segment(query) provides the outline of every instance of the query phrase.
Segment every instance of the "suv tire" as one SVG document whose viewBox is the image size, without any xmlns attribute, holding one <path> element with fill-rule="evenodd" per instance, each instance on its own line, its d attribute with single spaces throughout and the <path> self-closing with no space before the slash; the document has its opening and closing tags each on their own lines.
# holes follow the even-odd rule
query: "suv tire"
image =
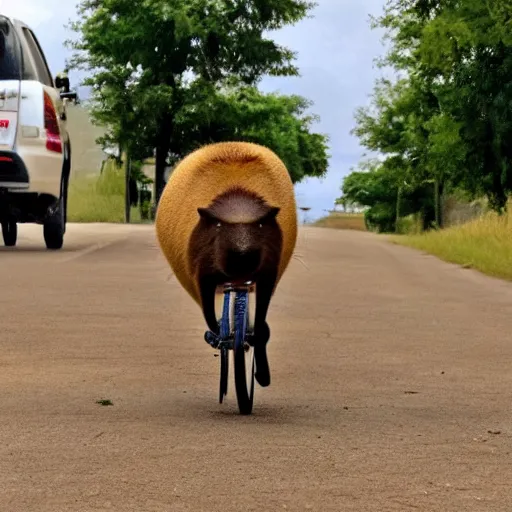
<svg viewBox="0 0 512 512">
<path fill-rule="evenodd" d="M 16 245 L 17 239 L 17 223 L 14 221 L 3 221 L 2 224 L 2 233 L 5 247 L 12 247 Z"/>
<path fill-rule="evenodd" d="M 46 244 L 47 249 L 54 250 L 58 250 L 62 248 L 66 229 L 67 205 L 67 192 L 68 187 L 67 180 L 63 180 L 61 187 L 61 193 L 56 210 L 45 220 L 43 228 L 44 239 Z"/>
<path fill-rule="evenodd" d="M 64 226 L 62 204 L 62 199 L 60 199 L 56 212 L 45 221 L 43 229 L 44 238 L 47 249 L 54 250 L 62 249 L 64 237 Z"/>
</svg>

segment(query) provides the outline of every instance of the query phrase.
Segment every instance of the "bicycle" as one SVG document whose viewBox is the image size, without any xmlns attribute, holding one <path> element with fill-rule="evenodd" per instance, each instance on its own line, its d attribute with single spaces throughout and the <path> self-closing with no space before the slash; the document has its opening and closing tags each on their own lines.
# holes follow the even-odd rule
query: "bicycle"
<svg viewBox="0 0 512 512">
<path fill-rule="evenodd" d="M 251 341 L 253 333 L 250 316 L 249 298 L 255 290 L 255 284 L 251 282 L 246 282 L 240 285 L 228 283 L 223 286 L 223 309 L 220 324 L 220 332 L 218 336 L 210 331 L 206 331 L 204 338 L 209 345 L 220 351 L 220 372 L 219 403 L 223 403 L 224 397 L 227 396 L 230 354 L 232 351 L 233 359 L 235 388 L 239 412 L 244 415 L 252 414 L 254 394 L 255 374 L 254 347 Z M 231 300 L 234 293 L 234 301 Z"/>
</svg>

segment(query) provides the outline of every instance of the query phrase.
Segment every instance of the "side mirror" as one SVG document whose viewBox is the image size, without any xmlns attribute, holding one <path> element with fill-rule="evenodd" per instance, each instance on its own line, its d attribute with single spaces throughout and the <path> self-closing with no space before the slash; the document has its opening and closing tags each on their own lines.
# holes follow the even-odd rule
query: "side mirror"
<svg viewBox="0 0 512 512">
<path fill-rule="evenodd" d="M 64 77 L 57 75 L 55 79 L 55 85 L 57 89 L 64 89 L 64 92 L 68 93 L 70 90 L 70 85 L 69 78 L 66 76 Z"/>
<path fill-rule="evenodd" d="M 60 95 L 61 99 L 65 99 L 66 98 L 72 100 L 76 100 L 77 98 L 77 93 L 75 92 L 61 92 Z"/>
</svg>

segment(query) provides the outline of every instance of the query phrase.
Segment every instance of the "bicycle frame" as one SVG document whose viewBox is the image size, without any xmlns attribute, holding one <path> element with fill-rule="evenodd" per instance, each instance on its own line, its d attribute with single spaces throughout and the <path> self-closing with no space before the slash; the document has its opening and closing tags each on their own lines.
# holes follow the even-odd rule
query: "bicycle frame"
<svg viewBox="0 0 512 512">
<path fill-rule="evenodd" d="M 234 308 L 237 310 L 248 307 L 248 297 L 249 293 L 254 292 L 256 288 L 255 283 L 249 281 L 242 284 L 227 283 L 218 288 L 218 293 L 223 293 L 223 303 L 222 314 L 219 325 L 220 329 L 219 337 L 209 330 L 205 334 L 205 341 L 214 348 L 220 348 L 224 346 L 229 349 L 233 349 L 233 326 L 234 322 L 231 322 L 231 294 L 235 292 Z"/>
</svg>

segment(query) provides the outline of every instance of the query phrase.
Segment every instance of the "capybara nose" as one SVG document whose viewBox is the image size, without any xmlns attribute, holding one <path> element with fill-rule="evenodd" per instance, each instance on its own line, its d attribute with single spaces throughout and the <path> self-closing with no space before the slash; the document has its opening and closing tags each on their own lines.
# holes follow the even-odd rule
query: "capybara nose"
<svg viewBox="0 0 512 512">
<path fill-rule="evenodd" d="M 226 268 L 226 273 L 232 277 L 243 277 L 257 270 L 260 263 L 261 252 L 257 249 L 244 251 L 230 250 L 227 255 Z"/>
</svg>

